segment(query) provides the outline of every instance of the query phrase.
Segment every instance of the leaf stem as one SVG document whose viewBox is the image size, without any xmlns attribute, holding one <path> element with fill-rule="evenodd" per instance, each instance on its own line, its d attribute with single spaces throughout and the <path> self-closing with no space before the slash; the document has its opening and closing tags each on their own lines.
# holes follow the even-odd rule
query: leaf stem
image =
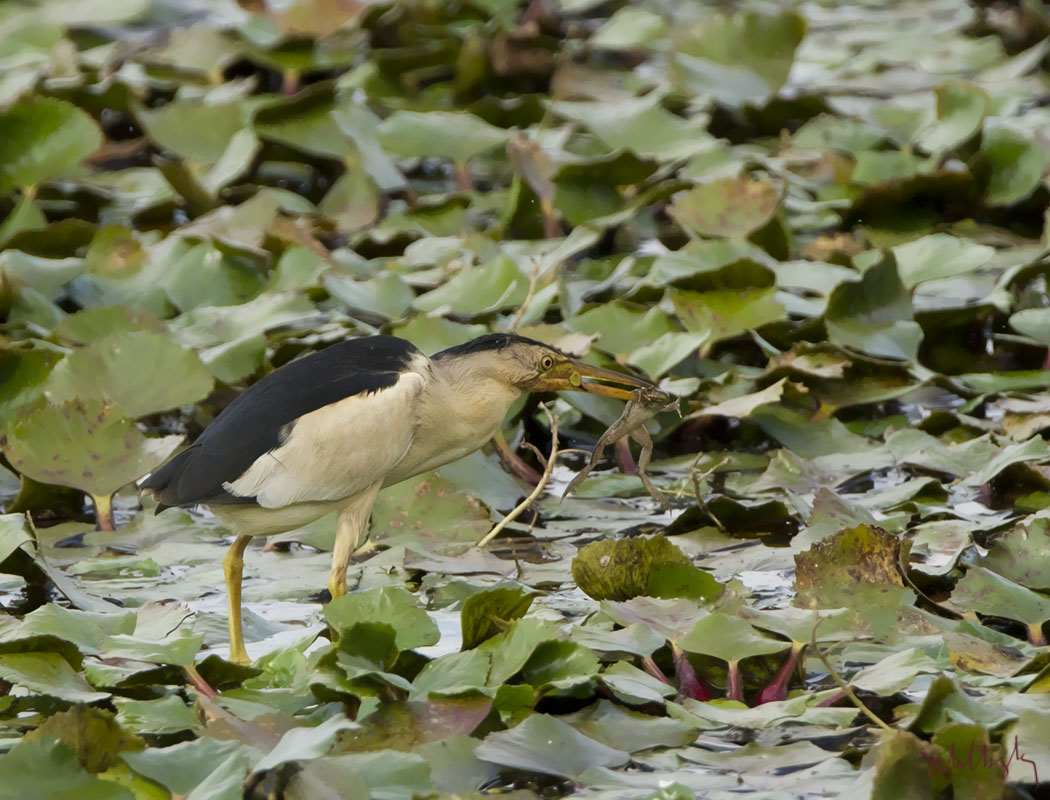
<svg viewBox="0 0 1050 800">
<path fill-rule="evenodd" d="M 90 494 L 95 509 L 96 523 L 96 529 L 100 531 L 116 531 L 112 503 L 113 495 L 100 495 Z"/>
</svg>

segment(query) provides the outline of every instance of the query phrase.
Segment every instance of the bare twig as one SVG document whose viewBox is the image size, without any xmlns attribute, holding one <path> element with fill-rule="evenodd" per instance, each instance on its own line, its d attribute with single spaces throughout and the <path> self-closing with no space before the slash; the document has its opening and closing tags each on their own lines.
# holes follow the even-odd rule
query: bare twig
<svg viewBox="0 0 1050 800">
<path fill-rule="evenodd" d="M 485 547 L 536 500 L 544 490 L 552 475 L 558 452 L 558 418 L 542 402 L 540 405 L 550 421 L 552 442 L 550 455 L 546 461 L 545 469 L 533 491 L 520 503 L 500 520 L 478 544 L 479 547 Z"/>
<path fill-rule="evenodd" d="M 848 683 L 844 681 L 831 664 L 825 653 L 820 648 L 817 642 L 816 633 L 821 619 L 818 613 L 814 610 L 814 621 L 811 633 L 811 646 L 814 653 L 821 661 L 843 694 L 866 716 L 882 729 L 889 731 L 895 730 L 891 726 L 881 719 L 858 698 Z"/>
<path fill-rule="evenodd" d="M 694 494 L 698 504 L 711 518 L 715 523 L 719 530 L 724 532 L 726 528 L 710 509 L 702 496 L 700 488 L 700 483 L 722 466 L 728 462 L 728 457 L 724 458 L 708 470 L 702 473 L 695 467 L 704 454 L 700 452 L 690 468 L 690 477 L 692 481 L 694 489 Z"/>
</svg>

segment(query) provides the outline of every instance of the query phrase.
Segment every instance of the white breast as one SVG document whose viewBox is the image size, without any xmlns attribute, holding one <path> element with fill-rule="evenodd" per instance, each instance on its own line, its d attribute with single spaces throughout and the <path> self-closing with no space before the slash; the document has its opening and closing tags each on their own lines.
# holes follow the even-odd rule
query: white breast
<svg viewBox="0 0 1050 800">
<path fill-rule="evenodd" d="M 352 396 L 313 411 L 297 419 L 289 436 L 279 447 L 261 456 L 236 480 L 223 484 L 226 490 L 238 496 L 256 497 L 258 504 L 267 508 L 280 508 L 294 503 L 328 501 L 351 497 L 389 473 L 411 448 L 417 412 L 416 405 L 425 384 L 424 376 L 415 370 L 402 374 L 393 386 L 373 393 Z"/>
</svg>

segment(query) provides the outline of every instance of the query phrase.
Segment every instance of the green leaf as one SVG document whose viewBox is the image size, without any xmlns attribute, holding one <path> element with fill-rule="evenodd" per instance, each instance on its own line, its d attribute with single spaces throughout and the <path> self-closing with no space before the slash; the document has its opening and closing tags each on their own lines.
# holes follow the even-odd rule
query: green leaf
<svg viewBox="0 0 1050 800">
<path fill-rule="evenodd" d="M 1010 316 L 1009 323 L 1017 332 L 1031 337 L 1041 344 L 1050 347 L 1050 308 L 1032 308 L 1019 311 Z"/>
<path fill-rule="evenodd" d="M 614 150 L 628 150 L 643 156 L 649 155 L 664 160 L 683 158 L 713 148 L 715 140 L 706 130 L 706 126 L 701 119 L 684 119 L 664 109 L 655 95 L 641 98 L 622 99 L 615 103 L 599 101 L 591 102 L 575 102 L 563 101 L 551 103 L 551 110 L 560 116 L 582 123 Z"/>
<path fill-rule="evenodd" d="M 243 776 L 250 764 L 258 760 L 260 753 L 256 749 L 236 740 L 220 740 L 203 735 L 203 737 L 161 748 L 157 747 L 138 752 L 124 753 L 123 758 L 135 771 L 155 781 L 177 795 L 188 795 L 196 789 L 203 794 L 208 776 L 218 773 L 237 776 L 236 789 L 239 794 Z"/>
<path fill-rule="evenodd" d="M 549 641 L 540 644 L 534 651 L 522 669 L 522 676 L 526 682 L 538 689 L 554 682 L 580 677 L 588 677 L 597 673 L 599 666 L 598 657 L 589 649 L 573 642 L 563 641 Z"/>
<path fill-rule="evenodd" d="M 676 312 L 683 325 L 692 333 L 705 336 L 708 342 L 720 341 L 784 318 L 787 314 L 784 307 L 777 299 L 775 286 L 757 286 L 752 283 L 749 287 L 733 286 L 707 291 L 691 291 L 671 289 L 669 293 Z M 728 266 L 727 271 L 743 266 L 747 261 Z"/>
<path fill-rule="evenodd" d="M 572 715 L 567 721 L 578 731 L 608 746 L 633 753 L 659 747 L 684 747 L 697 739 L 698 729 L 683 721 L 641 713 L 629 710 L 604 699 Z"/>
<path fill-rule="evenodd" d="M 434 693 L 449 695 L 481 690 L 488 685 L 487 681 L 491 660 L 488 654 L 477 650 L 468 650 L 444 655 L 427 663 L 413 681 L 413 698 L 418 694 L 424 696 Z"/>
<path fill-rule="evenodd" d="M 129 659 L 160 664 L 168 664 L 185 667 L 192 666 L 203 641 L 203 635 L 194 634 L 182 627 L 168 636 L 154 638 L 136 628 L 135 635 L 117 634 L 107 637 L 103 644 L 102 650 L 104 657 L 118 659 Z"/>
<path fill-rule="evenodd" d="M 15 188 L 33 187 L 45 181 L 62 175 L 98 149 L 102 143 L 102 135 L 96 123 L 87 113 L 68 102 L 51 98 L 38 97 L 24 100 L 0 113 L 0 194 Z"/>
<path fill-rule="evenodd" d="M 27 544 L 35 546 L 35 541 L 26 514 L 2 514 L 0 518 L 0 563 L 17 550 Z"/>
<path fill-rule="evenodd" d="M 590 335 L 599 335 L 597 345 L 607 352 L 617 357 L 628 354 L 637 347 L 639 342 L 652 341 L 676 329 L 670 317 L 658 308 L 654 307 L 647 310 L 617 302 L 598 305 L 566 320 L 566 324 L 571 330 Z"/>
<path fill-rule="evenodd" d="M 875 356 L 914 360 L 923 337 L 922 329 L 914 320 L 909 294 L 902 283 L 894 257 L 889 254 L 862 275 L 860 281 L 843 283 L 834 289 L 829 299 L 825 316 L 829 342 Z"/>
<path fill-rule="evenodd" d="M 494 126 L 467 112 L 431 111 L 427 113 L 400 110 L 393 113 L 378 125 L 379 142 L 387 152 L 405 156 L 444 157 L 457 162 L 465 162 L 477 155 L 506 144 L 511 135 L 509 131 Z"/>
<path fill-rule="evenodd" d="M 385 623 L 393 627 L 396 632 L 397 649 L 406 650 L 437 643 L 440 635 L 436 622 L 417 604 L 415 597 L 401 587 L 385 586 L 363 592 L 358 592 L 337 598 L 324 607 L 325 618 L 335 629 L 346 630 L 358 622 Z"/>
<path fill-rule="evenodd" d="M 518 586 L 498 586 L 475 593 L 466 599 L 461 610 L 462 650 L 471 650 L 488 639 L 502 632 L 510 622 L 523 616 L 528 610 L 537 594 Z"/>
<path fill-rule="evenodd" d="M 990 101 L 988 94 L 975 84 L 962 80 L 949 82 L 935 89 L 937 121 L 931 124 L 919 137 L 919 144 L 928 152 L 939 152 L 953 148 L 969 139 L 979 131 L 988 109 Z"/>
<path fill-rule="evenodd" d="M 616 50 L 632 50 L 653 44 L 667 35 L 667 24 L 661 16 L 649 10 L 627 6 L 617 10 L 595 31 L 587 42 L 593 48 Z"/>
<path fill-rule="evenodd" d="M 951 601 L 957 607 L 1019 621 L 1028 626 L 1034 626 L 1050 620 L 1050 599 L 1025 587 L 982 567 L 971 566 L 952 592 Z"/>
<path fill-rule="evenodd" d="M 697 622 L 693 629 L 676 643 L 685 651 L 711 656 L 726 661 L 738 661 L 750 657 L 783 651 L 792 645 L 788 642 L 774 639 L 762 634 L 746 621 L 719 613 L 713 613 Z"/>
<path fill-rule="evenodd" d="M 734 239 L 744 238 L 770 221 L 780 204 L 780 192 L 768 182 L 744 176 L 733 178 L 724 178 L 701 184 L 675 196 L 668 211 L 679 225 L 694 233 L 704 236 L 719 236 Z"/>
<path fill-rule="evenodd" d="M 196 729 L 199 723 L 193 707 L 174 694 L 151 700 L 136 700 L 121 698 L 114 701 L 118 711 L 117 720 L 124 726 L 139 733 L 156 735 L 177 733 Z"/>
<path fill-rule="evenodd" d="M 178 445 L 182 437 L 146 438 L 133 423 L 114 406 L 99 398 L 67 401 L 57 406 L 41 407 L 11 425 L 7 436 L 0 440 L 4 452 L 15 467 L 37 481 L 76 488 L 98 497 L 107 496 L 144 475 L 162 463 Z"/>
<path fill-rule="evenodd" d="M 713 602 L 723 593 L 724 587 L 715 580 L 710 574 L 699 569 L 692 564 L 668 563 L 659 563 L 654 565 L 649 577 L 645 594 L 652 597 L 669 598 L 688 598 L 701 603 Z"/>
<path fill-rule="evenodd" d="M 413 304 L 415 308 L 428 313 L 439 311 L 476 316 L 502 309 L 519 307 L 528 296 L 529 283 L 510 256 L 500 255 L 483 265 L 465 268 L 439 287 L 416 298 Z"/>
<path fill-rule="evenodd" d="M 136 311 L 121 305 L 112 305 L 85 309 L 65 317 L 54 330 L 54 335 L 61 340 L 75 344 L 85 345 L 105 336 L 119 332 L 151 331 L 155 333 L 165 332 L 164 324 L 148 313 Z"/>
<path fill-rule="evenodd" d="M 1050 533 L 1046 519 L 1034 519 L 1027 527 L 1019 526 L 997 536 L 986 555 L 977 558 L 976 563 L 1008 579 L 1035 590 L 1044 591 L 1050 590 Z"/>
<path fill-rule="evenodd" d="M 314 727 L 297 727 L 287 731 L 274 748 L 255 764 L 254 771 L 258 772 L 269 769 L 290 761 L 299 761 L 315 759 L 323 756 L 329 752 L 342 731 L 360 727 L 357 723 L 347 718 L 340 712 Z"/>
<path fill-rule="evenodd" d="M 223 156 L 232 138 L 247 125 L 248 115 L 243 103 L 208 104 L 197 102 L 175 100 L 155 110 L 140 108 L 135 109 L 136 116 L 142 124 L 151 140 L 161 147 L 171 151 L 182 157 L 203 163 L 214 164 Z"/>
<path fill-rule="evenodd" d="M 0 798 L 23 800 L 27 797 L 44 798 L 51 800 L 137 800 L 131 790 L 116 783 L 93 776 L 81 766 L 74 751 L 66 744 L 50 735 L 36 738 L 24 738 L 0 760 Z"/>
<path fill-rule="evenodd" d="M 54 697 L 74 703 L 90 703 L 110 698 L 108 693 L 95 691 L 80 674 L 74 671 L 63 657 L 55 653 L 46 652 L 0 653 L 0 678 L 24 687 L 34 692 Z"/>
<path fill-rule="evenodd" d="M 995 253 L 996 249 L 944 234 L 933 234 L 893 248 L 900 278 L 905 287 L 911 288 L 925 281 L 945 278 L 972 272 L 986 265 Z"/>
<path fill-rule="evenodd" d="M 59 403 L 76 398 L 107 397 L 131 417 L 144 416 L 201 400 L 211 392 L 214 380 L 196 353 L 182 348 L 163 335 L 147 331 L 126 331 L 109 334 L 75 351 L 56 366 L 48 380 L 47 393 L 52 402 Z"/>
<path fill-rule="evenodd" d="M 592 768 L 618 766 L 626 763 L 630 757 L 628 753 L 609 747 L 580 733 L 559 718 L 536 713 L 511 730 L 489 734 L 476 749 L 476 755 L 483 760 L 507 767 L 579 780 L 585 771 Z"/>
<path fill-rule="evenodd" d="M 0 348 L 0 383 L 5 389 L 0 395 L 0 433 L 2 433 L 5 422 L 12 417 L 16 410 L 33 402 L 43 394 L 46 381 L 55 364 L 62 360 L 61 352 L 43 347 L 36 349 Z"/>
<path fill-rule="evenodd" d="M 514 621 L 504 633 L 486 640 L 478 649 L 490 655 L 492 664 L 489 676 L 489 685 L 499 686 L 520 671 L 537 647 L 544 642 L 563 639 L 554 623 L 533 617 L 524 617 Z"/>
<path fill-rule="evenodd" d="M 1050 163 L 1050 155 L 1044 147 L 1010 128 L 999 126 L 987 126 L 982 138 L 982 151 L 988 161 L 990 172 L 986 201 L 992 205 L 1010 205 L 1029 196 L 1042 181 L 1043 175 Z"/>
<path fill-rule="evenodd" d="M 410 308 L 416 295 L 400 276 L 392 272 L 385 272 L 368 280 L 355 280 L 347 275 L 337 274 L 327 274 L 323 280 L 323 286 L 332 296 L 352 309 L 391 319 L 401 319 Z"/>
</svg>

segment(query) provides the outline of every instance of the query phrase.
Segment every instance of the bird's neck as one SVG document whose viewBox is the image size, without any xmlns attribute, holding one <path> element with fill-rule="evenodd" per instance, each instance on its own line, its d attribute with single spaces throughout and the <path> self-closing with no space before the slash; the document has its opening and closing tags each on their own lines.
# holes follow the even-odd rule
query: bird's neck
<svg viewBox="0 0 1050 800">
<path fill-rule="evenodd" d="M 512 403 L 522 394 L 520 390 L 497 379 L 488 372 L 455 359 L 434 359 L 430 365 L 433 376 L 424 389 L 420 398 L 419 428 L 408 453 L 388 479 L 389 484 L 457 460 L 480 448 L 499 431 Z"/>
</svg>

